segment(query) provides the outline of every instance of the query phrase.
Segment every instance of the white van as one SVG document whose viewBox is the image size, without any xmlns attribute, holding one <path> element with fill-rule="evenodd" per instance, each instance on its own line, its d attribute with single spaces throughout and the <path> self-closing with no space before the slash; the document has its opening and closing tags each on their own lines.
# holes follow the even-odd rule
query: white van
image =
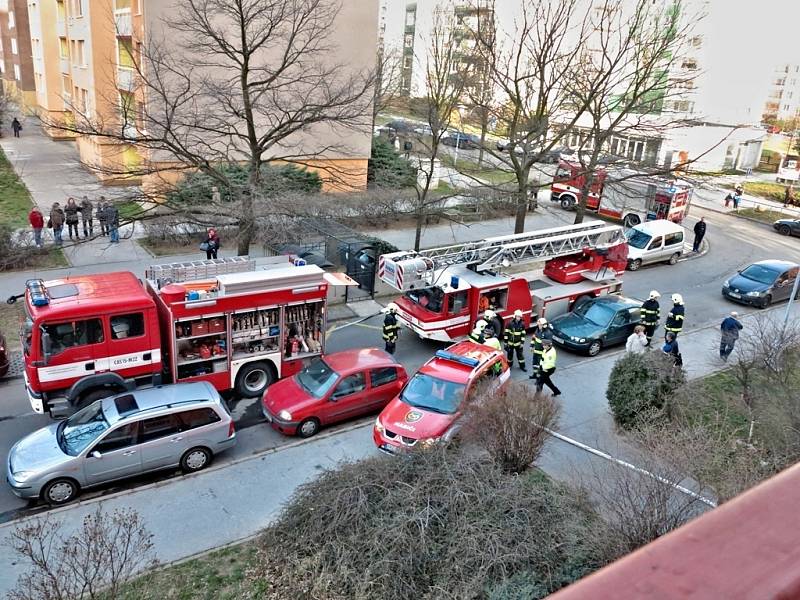
<svg viewBox="0 0 800 600">
<path fill-rule="evenodd" d="M 681 225 L 665 220 L 654 220 L 639 224 L 626 231 L 626 235 L 628 242 L 628 257 L 627 268 L 632 271 L 638 270 L 644 264 L 659 262 L 667 262 L 674 265 L 682 255 L 684 248 L 685 230 Z"/>
</svg>

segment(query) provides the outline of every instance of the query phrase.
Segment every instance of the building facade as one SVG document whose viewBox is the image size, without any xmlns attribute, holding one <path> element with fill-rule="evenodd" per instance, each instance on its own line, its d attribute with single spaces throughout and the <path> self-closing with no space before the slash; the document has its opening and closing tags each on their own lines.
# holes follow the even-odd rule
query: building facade
<svg viewBox="0 0 800 600">
<path fill-rule="evenodd" d="M 764 108 L 763 115 L 764 122 L 785 121 L 800 119 L 800 64 L 795 63 L 791 64 L 782 64 L 776 67 L 773 76 Z"/>
<path fill-rule="evenodd" d="M 0 72 L 2 72 L 3 92 L 18 102 L 21 109 L 27 110 L 35 105 L 36 98 L 32 51 L 27 8 L 25 0 L 1 0 L 0 5 Z"/>
</svg>

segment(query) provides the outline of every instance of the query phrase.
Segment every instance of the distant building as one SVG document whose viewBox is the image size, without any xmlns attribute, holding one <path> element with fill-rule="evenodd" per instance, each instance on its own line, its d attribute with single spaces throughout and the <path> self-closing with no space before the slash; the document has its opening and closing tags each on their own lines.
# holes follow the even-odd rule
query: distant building
<svg viewBox="0 0 800 600">
<path fill-rule="evenodd" d="M 791 64 L 782 64 L 775 68 L 774 74 L 764 108 L 763 115 L 763 120 L 767 122 L 777 120 L 783 121 L 800 118 L 800 64 L 795 63 Z"/>
<path fill-rule="evenodd" d="M 3 91 L 21 102 L 21 109 L 28 109 L 35 104 L 35 85 L 27 6 L 25 0 L 1 0 L 0 5 L 0 72 L 2 73 Z"/>
</svg>

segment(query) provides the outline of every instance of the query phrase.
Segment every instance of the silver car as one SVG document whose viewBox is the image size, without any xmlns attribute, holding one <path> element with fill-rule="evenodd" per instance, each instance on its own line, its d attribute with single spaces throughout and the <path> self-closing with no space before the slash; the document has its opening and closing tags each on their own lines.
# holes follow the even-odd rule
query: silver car
<svg viewBox="0 0 800 600">
<path fill-rule="evenodd" d="M 49 504 L 58 505 L 70 502 L 84 489 L 147 472 L 178 467 L 185 472 L 199 471 L 211 463 L 213 455 L 234 446 L 236 438 L 233 420 L 217 391 L 207 382 L 161 386 L 128 392 L 96 401 L 65 420 L 38 430 L 17 442 L 10 451 L 7 463 L 7 480 L 18 497 L 29 499 L 40 498 Z"/>
</svg>

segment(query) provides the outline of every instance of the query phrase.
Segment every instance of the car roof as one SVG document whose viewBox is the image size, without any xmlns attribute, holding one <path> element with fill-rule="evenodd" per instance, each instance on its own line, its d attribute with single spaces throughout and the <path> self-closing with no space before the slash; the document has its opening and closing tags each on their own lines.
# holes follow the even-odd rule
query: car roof
<svg viewBox="0 0 800 600">
<path fill-rule="evenodd" d="M 217 402 L 218 394 L 211 384 L 207 382 L 193 382 L 158 386 L 140 389 L 116 395 L 103 400 L 103 412 L 111 423 L 149 411 L 169 407 L 170 405 L 189 404 L 196 402 Z M 117 410 L 127 404 L 132 407 L 130 411 Z"/>
<path fill-rule="evenodd" d="M 784 271 L 798 266 L 798 264 L 790 261 L 781 260 L 777 259 L 772 259 L 768 260 L 764 260 L 755 262 L 748 266 L 758 265 L 773 270 Z"/>
<path fill-rule="evenodd" d="M 684 228 L 680 225 L 668 220 L 660 219 L 659 220 L 647 221 L 632 228 L 652 235 L 670 233 L 678 231 L 683 231 Z"/>
<path fill-rule="evenodd" d="M 361 368 L 374 368 L 398 365 L 397 361 L 388 353 L 378 348 L 363 348 L 361 349 L 351 349 L 324 355 L 324 361 L 332 369 L 338 372 L 349 371 Z"/>
<path fill-rule="evenodd" d="M 638 300 L 633 299 L 622 296 L 612 295 L 607 295 L 590 299 L 588 301 L 593 303 L 605 305 L 616 310 L 627 308 L 638 307 L 642 306 L 642 302 Z"/>
<path fill-rule="evenodd" d="M 488 362 L 493 362 L 498 356 L 502 356 L 502 352 L 487 346 L 469 341 L 462 341 L 452 345 L 443 351 L 439 351 L 419 369 L 420 373 L 431 375 L 453 382 L 466 384 L 478 374 Z M 477 360 L 478 364 L 474 366 L 457 361 L 458 357 L 470 360 Z"/>
</svg>

